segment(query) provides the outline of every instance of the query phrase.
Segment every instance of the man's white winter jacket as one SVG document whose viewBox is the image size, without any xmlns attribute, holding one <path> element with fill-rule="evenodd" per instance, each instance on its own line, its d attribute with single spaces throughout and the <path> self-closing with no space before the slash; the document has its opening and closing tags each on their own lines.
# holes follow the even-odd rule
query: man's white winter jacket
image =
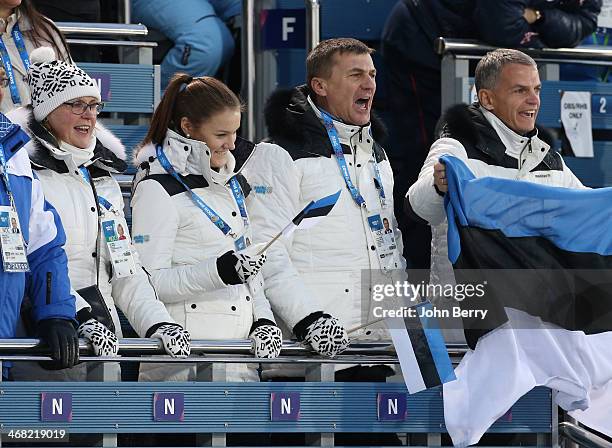
<svg viewBox="0 0 612 448">
<path fill-rule="evenodd" d="M 510 129 L 495 115 L 476 104 L 470 105 L 461 104 L 449 109 L 443 118 L 441 132 L 441 138 L 434 142 L 417 180 L 409 189 L 406 200 L 405 207 L 409 215 L 418 220 L 424 220 L 432 226 L 431 284 L 456 284 L 451 264 L 448 259 L 447 242 L 447 227 L 443 196 L 437 193 L 434 187 L 433 176 L 434 166 L 442 155 L 452 155 L 464 161 L 477 178 L 488 176 L 527 181 L 545 185 L 572 188 L 585 188 L 565 164 L 560 154 L 551 150 L 549 145 L 538 137 L 536 129 L 528 136 L 520 135 Z M 455 340 L 450 342 L 460 342 L 463 336 L 460 331 Z"/>
<path fill-rule="evenodd" d="M 266 294 L 276 315 L 291 329 L 312 312 L 322 311 L 336 317 L 347 330 L 373 320 L 369 310 L 372 284 L 371 271 L 380 269 L 375 243 L 368 224 L 368 217 L 380 208 L 379 192 L 374 179 L 374 164 L 377 162 L 388 205 L 390 224 L 394 230 L 397 249 L 394 261 L 398 272 L 405 268 L 402 252 L 401 236 L 393 213 L 393 174 L 384 150 L 376 143 L 371 126 L 356 126 L 334 121 L 344 153 L 351 179 L 365 200 L 367 208 L 356 206 L 342 176 L 327 133 L 320 119 L 320 112 L 301 88 L 288 92 L 281 92 L 271 98 L 268 104 L 266 119 L 273 143 L 261 143 L 245 167 L 244 174 L 254 190 L 249 204 L 256 242 L 268 242 L 309 202 L 340 191 L 340 196 L 333 210 L 315 226 L 304 230 L 298 229 L 288 238 L 284 237 L 270 247 L 264 273 Z M 378 338 L 382 324 L 378 324 L 351 334 L 351 338 Z"/>
</svg>

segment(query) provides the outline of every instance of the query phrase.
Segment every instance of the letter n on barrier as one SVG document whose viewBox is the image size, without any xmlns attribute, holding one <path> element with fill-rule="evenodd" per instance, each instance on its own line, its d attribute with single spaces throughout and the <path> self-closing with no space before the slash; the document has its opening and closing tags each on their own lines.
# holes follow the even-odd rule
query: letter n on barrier
<svg viewBox="0 0 612 448">
<path fill-rule="evenodd" d="M 300 413 L 300 392 L 273 392 L 270 396 L 270 407 L 271 421 L 298 421 Z"/>
<path fill-rule="evenodd" d="M 154 393 L 154 407 L 153 411 L 154 417 L 154 421 L 184 421 L 184 393 Z"/>
<path fill-rule="evenodd" d="M 407 414 L 407 393 L 378 393 L 377 398 L 378 420 L 381 421 L 405 421 Z"/>
<path fill-rule="evenodd" d="M 72 394 L 68 392 L 64 393 L 59 393 L 41 392 L 41 421 L 46 422 L 72 422 Z"/>
</svg>

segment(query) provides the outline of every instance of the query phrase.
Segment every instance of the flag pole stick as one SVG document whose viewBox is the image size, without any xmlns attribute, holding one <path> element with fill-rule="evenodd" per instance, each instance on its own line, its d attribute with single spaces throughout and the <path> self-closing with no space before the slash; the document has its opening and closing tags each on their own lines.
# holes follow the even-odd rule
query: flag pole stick
<svg viewBox="0 0 612 448">
<path fill-rule="evenodd" d="M 260 255 L 265 251 L 281 236 L 283 232 L 281 231 L 258 252 L 257 255 L 258 256 Z"/>
<path fill-rule="evenodd" d="M 385 318 L 381 318 L 376 320 L 351 328 L 347 330 L 347 334 L 350 334 L 355 332 L 359 330 L 374 324 L 381 322 L 385 320 Z"/>
</svg>

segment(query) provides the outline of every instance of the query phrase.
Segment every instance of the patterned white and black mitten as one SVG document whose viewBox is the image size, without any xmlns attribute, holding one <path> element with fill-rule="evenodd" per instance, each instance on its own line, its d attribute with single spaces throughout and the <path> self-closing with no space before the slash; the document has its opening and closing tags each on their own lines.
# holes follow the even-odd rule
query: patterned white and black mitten
<svg viewBox="0 0 612 448">
<path fill-rule="evenodd" d="M 173 358 L 181 358 L 188 357 L 190 353 L 190 345 L 191 337 L 188 331 L 177 324 L 164 324 L 156 328 L 155 332 L 149 337 L 160 339 L 162 342 L 165 352 Z"/>
<path fill-rule="evenodd" d="M 346 349 L 349 344 L 348 336 L 346 331 L 336 318 L 324 314 L 311 324 L 308 327 L 303 341 L 308 344 L 318 353 L 324 356 L 332 358 Z"/>
<path fill-rule="evenodd" d="M 235 268 L 238 276 L 244 285 L 261 270 L 266 260 L 266 254 L 265 252 L 260 255 L 253 254 L 253 255 L 244 252 L 240 252 L 235 254 L 237 258 L 237 262 Z"/>
<path fill-rule="evenodd" d="M 270 321 L 262 322 L 262 326 L 255 323 L 256 328 L 252 330 L 249 336 L 253 343 L 252 349 L 251 350 L 257 358 L 277 358 L 280 354 L 282 346 L 282 334 L 279 328 Z"/>
<path fill-rule="evenodd" d="M 117 354 L 119 349 L 119 344 L 117 336 L 104 325 L 95 319 L 91 318 L 79 326 L 77 330 L 78 336 L 87 340 L 91 345 L 96 356 L 112 356 Z"/>
<path fill-rule="evenodd" d="M 255 245 L 239 252 L 229 251 L 225 253 L 218 258 L 216 263 L 218 272 L 221 279 L 224 283 L 228 285 L 247 284 L 250 279 L 257 275 L 263 266 L 266 260 L 266 253 L 258 254 L 259 250 L 264 245 Z"/>
</svg>

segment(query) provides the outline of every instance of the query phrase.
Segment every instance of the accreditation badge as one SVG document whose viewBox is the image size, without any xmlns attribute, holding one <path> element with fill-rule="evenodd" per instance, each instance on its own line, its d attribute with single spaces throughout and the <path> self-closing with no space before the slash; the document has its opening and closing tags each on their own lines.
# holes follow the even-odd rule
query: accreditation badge
<svg viewBox="0 0 612 448">
<path fill-rule="evenodd" d="M 393 227 L 392 226 L 393 221 L 391 214 L 379 211 L 371 214 L 368 218 L 368 222 L 375 246 L 380 265 L 380 269 L 387 272 L 400 268 L 399 255 Z"/>
<path fill-rule="evenodd" d="M 128 277 L 136 274 L 136 268 L 132 251 L 132 246 L 127 224 L 124 218 L 118 215 L 110 217 L 102 217 L 101 220 L 102 235 L 109 251 L 114 275 L 119 278 Z"/>
<path fill-rule="evenodd" d="M 0 243 L 2 254 L 3 268 L 4 272 L 29 272 L 29 266 L 26 254 L 26 249 L 20 224 L 18 214 L 15 209 L 9 206 L 0 206 Z"/>
<path fill-rule="evenodd" d="M 242 251 L 248 248 L 252 243 L 252 234 L 250 226 L 246 226 L 241 234 L 234 239 L 234 243 L 235 251 L 238 252 Z"/>
</svg>

